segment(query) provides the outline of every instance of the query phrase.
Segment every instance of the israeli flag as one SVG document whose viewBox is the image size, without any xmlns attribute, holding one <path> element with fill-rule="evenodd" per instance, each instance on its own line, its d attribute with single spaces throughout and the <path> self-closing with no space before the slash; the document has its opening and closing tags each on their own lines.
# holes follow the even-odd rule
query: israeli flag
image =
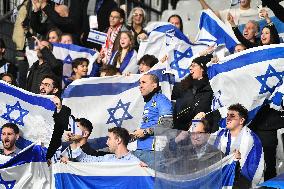
<svg viewBox="0 0 284 189">
<path fill-rule="evenodd" d="M 214 110 L 237 103 L 243 104 L 249 111 L 249 118 L 251 121 L 263 104 L 267 103 L 269 99 L 276 89 L 283 84 L 284 68 L 284 44 L 280 44 L 276 45 L 270 45 L 253 48 L 228 56 L 218 64 L 211 64 L 208 68 L 208 75 L 212 89 L 214 93 L 214 98 L 212 104 L 212 109 Z"/>
<path fill-rule="evenodd" d="M 87 41 L 88 41 L 102 45 L 104 45 L 107 39 L 107 35 L 106 33 L 91 29 L 90 30 Z"/>
<path fill-rule="evenodd" d="M 52 172 L 52 177 L 54 185 L 53 188 L 60 189 L 76 189 L 80 188 L 85 189 L 89 188 L 106 189 L 112 188 L 113 189 L 140 189 L 145 188 L 150 189 L 154 189 L 154 171 L 150 169 L 143 167 L 136 163 L 127 163 L 109 162 L 87 163 L 75 163 L 71 162 L 66 164 L 61 163 L 57 163 L 52 166 L 53 174 Z"/>
<path fill-rule="evenodd" d="M 210 9 L 207 9 L 202 11 L 200 18 L 199 29 L 199 31 L 196 38 L 196 43 L 205 44 L 209 45 L 210 46 L 218 46 L 223 45 L 228 49 L 230 53 L 233 53 L 235 47 L 239 42 L 235 36 L 231 28 L 230 28 L 223 23 Z"/>
<path fill-rule="evenodd" d="M 0 74 L 5 73 L 7 73 L 9 64 L 7 63 L 5 64 L 1 67 L 0 68 Z"/>
<path fill-rule="evenodd" d="M 210 187 L 210 189 L 230 189 L 232 188 L 235 176 L 235 172 L 236 162 L 232 160 L 235 158 L 231 155 L 224 158 L 215 164 L 195 174 L 190 175 L 186 175 L 187 178 L 191 177 L 194 179 L 185 179 L 181 181 L 176 178 L 170 177 L 149 168 L 142 167 L 136 163 L 99 162 L 93 163 L 76 163 L 70 162 L 66 164 L 58 163 L 54 164 L 52 168 L 52 177 L 54 185 L 53 188 L 59 189 L 92 188 L 104 189 L 106 188 L 125 189 L 155 189 L 153 188 L 160 189 L 169 188 L 169 186 L 180 186 L 177 188 L 190 188 L 194 189 L 201 188 L 205 185 Z M 158 178 L 154 176 L 159 174 Z M 197 175 L 201 175 L 198 178 Z"/>
<path fill-rule="evenodd" d="M 274 109 L 279 111 L 283 111 L 284 105 L 284 83 L 281 84 L 283 85 L 281 85 L 275 89 L 275 90 L 272 94 L 269 99 L 270 105 L 270 107 Z"/>
<path fill-rule="evenodd" d="M 51 138 L 53 132 L 54 122 L 52 117 L 55 109 L 55 105 L 51 100 L 52 96 L 45 96 L 37 94 L 32 93 L 8 84 L 0 80 L 0 125 L 2 128 L 2 125 L 9 122 L 14 123 L 19 127 L 20 131 L 20 137 L 17 142 L 17 146 L 22 149 L 23 148 L 40 139 L 47 146 Z"/>
<path fill-rule="evenodd" d="M 168 57 L 168 64 L 170 65 L 168 69 L 172 72 L 175 76 L 176 81 L 179 81 L 185 77 L 189 74 L 189 67 L 193 58 L 199 56 L 199 52 L 205 50 L 208 46 L 203 44 L 199 45 L 194 44 L 177 28 L 171 24 L 167 23 L 161 23 L 155 24 L 155 23 L 147 27 L 146 30 L 150 32 L 146 41 L 141 41 L 137 57 L 138 61 L 143 55 L 147 54 L 154 55 L 160 60 L 167 55 Z"/>
<path fill-rule="evenodd" d="M 50 189 L 51 184 L 50 171 L 47 164 L 45 159 L 46 149 L 40 145 L 35 143 L 32 144 L 25 148 L 17 155 L 8 161 L 0 165 L 0 184 L 2 188 L 11 189 L 21 189 L 25 188 L 34 189 Z"/>
<path fill-rule="evenodd" d="M 58 59 L 59 59 L 63 61 L 63 80 L 65 81 L 71 76 L 73 71 L 72 68 L 72 61 L 77 58 L 87 58 L 89 61 L 88 71 L 88 75 L 92 75 L 94 71 L 94 63 L 98 56 L 98 52 L 94 51 L 94 50 L 79 46 L 72 44 L 68 44 L 54 43 L 53 46 L 53 53 L 57 60 Z"/>
<path fill-rule="evenodd" d="M 173 175 L 161 173 L 156 171 L 155 184 L 155 189 L 174 188 L 188 189 L 186 188 L 195 189 L 207 188 L 214 189 L 232 189 L 233 187 L 235 176 L 236 162 L 233 155 L 228 155 L 217 162 L 205 168 L 190 174 L 182 175 L 176 174 L 178 175 Z M 198 163 L 198 160 L 195 162 Z"/>
<path fill-rule="evenodd" d="M 87 78 L 76 80 L 70 84 L 63 94 L 63 104 L 64 104 L 72 109 L 72 114 L 77 118 L 83 117 L 88 119 L 93 123 L 94 127 L 91 138 L 98 138 L 103 136 L 107 136 L 108 128 L 115 127 L 124 127 L 131 132 L 140 127 L 140 124 L 142 120 L 143 109 L 145 104 L 139 89 L 139 80 L 142 75 L 136 74 L 132 74 L 129 76 L 113 76 L 93 78 Z M 163 74 L 162 71 L 166 69 L 151 70 L 150 73 L 156 74 L 160 80 L 160 84 L 163 93 L 170 99 L 172 86 L 173 82 L 169 76 L 169 74 Z M 162 65 L 159 64 L 155 66 Z"/>
<path fill-rule="evenodd" d="M 239 150 L 241 154 L 241 159 L 239 160 L 241 169 L 241 174 L 247 178 L 248 180 L 252 182 L 253 186 L 255 186 L 261 182 L 262 177 L 264 169 L 264 157 L 261 142 L 257 135 L 250 130 L 247 126 L 244 126 L 239 134 L 234 141 L 233 141 L 230 133 L 228 129 L 221 129 L 215 133 L 211 135 L 211 141 L 215 141 L 212 143 L 226 155 L 233 154 L 234 150 Z"/>
</svg>

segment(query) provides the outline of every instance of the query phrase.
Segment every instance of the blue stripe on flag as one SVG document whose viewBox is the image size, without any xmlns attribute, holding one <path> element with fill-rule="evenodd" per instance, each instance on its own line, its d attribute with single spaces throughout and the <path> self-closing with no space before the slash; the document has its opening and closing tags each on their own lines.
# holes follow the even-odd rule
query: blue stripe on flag
<svg viewBox="0 0 284 189">
<path fill-rule="evenodd" d="M 65 91 L 62 97 L 65 98 L 75 97 L 94 96 L 112 95 L 116 95 L 121 93 L 125 91 L 133 88 L 139 86 L 138 81 L 134 83 L 107 83 L 91 84 L 73 85 L 69 85 L 67 89 Z"/>
<path fill-rule="evenodd" d="M 253 138 L 254 142 L 254 146 L 253 147 L 250 151 L 242 168 L 241 172 L 245 177 L 251 181 L 252 181 L 257 169 L 261 158 L 262 152 L 262 147 L 261 142 L 257 135 L 255 133 L 251 132 L 251 134 Z"/>
<path fill-rule="evenodd" d="M 46 162 L 45 156 L 46 154 L 47 149 L 39 145 L 35 145 L 31 147 L 20 153 L 5 163 L 0 165 L 0 169 L 8 168 L 9 167 L 22 165 L 27 163 L 36 162 Z"/>
<path fill-rule="evenodd" d="M 93 33 L 101 35 L 107 37 L 107 34 L 102 32 L 97 32 L 99 31 L 93 30 L 91 28 L 90 33 Z"/>
<path fill-rule="evenodd" d="M 274 48 L 264 49 L 256 51 L 241 55 L 237 57 L 222 64 L 214 64 L 208 68 L 208 74 L 209 80 L 221 73 L 226 72 L 232 71 L 232 70 L 243 67 L 247 65 L 259 63 L 259 62 L 271 60 L 280 58 L 284 58 L 284 47 L 276 47 Z M 260 60 L 255 57 L 261 57 L 262 59 Z M 213 70 L 217 70 L 214 73 Z"/>
<path fill-rule="evenodd" d="M 58 189 L 62 189 L 66 188 L 71 189 L 79 189 L 77 188 L 84 189 L 94 188 L 101 189 L 143 189 L 141 188 L 150 189 L 154 189 L 154 178 L 149 176 L 81 176 L 68 173 L 56 173 L 58 174 L 54 174 L 55 180 L 55 187 Z"/>
<path fill-rule="evenodd" d="M 0 83 L 0 92 L 7 94 L 20 99 L 28 103 L 33 105 L 40 106 L 48 110 L 53 111 L 55 110 L 55 106 L 51 100 L 42 97 L 36 96 L 32 96 L 32 99 L 31 96 L 32 95 L 26 94 L 18 90 L 17 89 L 7 85 L 3 83 Z"/>
<path fill-rule="evenodd" d="M 97 53 L 97 52 L 91 49 L 90 49 L 83 47 L 72 44 L 67 44 L 57 43 L 53 43 L 53 46 L 62 48 L 71 50 L 72 51 L 81 52 L 85 52 L 91 54 L 92 56 Z"/>
<path fill-rule="evenodd" d="M 134 82 L 136 83 L 102 83 L 94 84 L 70 85 L 66 88 L 62 97 L 63 98 L 77 97 L 92 96 L 114 95 L 115 95 L 119 94 L 125 91 L 139 86 L 139 81 Z M 163 69 L 158 69 L 160 70 L 154 70 L 149 72 L 149 73 L 154 74 L 158 77 L 160 82 L 168 81 L 171 84 L 175 83 L 174 82 L 174 78 L 170 77 L 169 76 L 168 74 L 164 74 L 162 73 Z"/>
<path fill-rule="evenodd" d="M 209 32 L 209 33 L 217 39 L 217 44 L 225 44 L 226 47 L 231 53 L 234 52 L 234 48 L 236 45 L 237 44 L 235 40 L 226 32 L 224 30 L 215 20 L 206 13 L 204 12 L 202 12 L 200 19 L 200 23 L 199 27 L 200 31 L 202 28 Z"/>
<path fill-rule="evenodd" d="M 97 40 L 89 38 L 88 37 L 88 41 L 91 41 L 102 45 L 106 42 L 104 42 Z"/>
<path fill-rule="evenodd" d="M 175 32 L 175 37 L 177 37 L 179 39 L 184 41 L 189 44 L 193 45 L 185 35 L 178 29 L 174 26 L 170 24 L 166 25 L 163 25 L 158 27 L 152 31 L 153 33 L 153 31 L 165 33 L 170 30 L 173 30 L 174 28 Z"/>
</svg>

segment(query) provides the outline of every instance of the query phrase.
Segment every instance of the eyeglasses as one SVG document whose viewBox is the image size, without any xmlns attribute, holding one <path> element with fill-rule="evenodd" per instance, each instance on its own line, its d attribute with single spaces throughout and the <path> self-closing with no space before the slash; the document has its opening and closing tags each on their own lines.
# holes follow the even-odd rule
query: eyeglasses
<svg viewBox="0 0 284 189">
<path fill-rule="evenodd" d="M 143 17 L 144 15 L 143 14 L 135 13 L 132 15 L 135 17 L 139 17 L 137 16 Z"/>
</svg>

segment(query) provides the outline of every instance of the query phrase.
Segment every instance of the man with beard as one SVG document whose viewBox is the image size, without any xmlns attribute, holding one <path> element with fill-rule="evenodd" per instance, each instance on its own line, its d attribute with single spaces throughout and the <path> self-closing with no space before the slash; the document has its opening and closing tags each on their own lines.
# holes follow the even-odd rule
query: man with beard
<svg viewBox="0 0 284 189">
<path fill-rule="evenodd" d="M 46 41 L 39 41 L 36 49 L 38 58 L 39 60 L 34 63 L 31 67 L 29 71 L 30 71 L 27 79 L 27 83 L 26 90 L 38 94 L 40 93 L 39 88 L 40 90 L 40 83 L 42 80 L 43 75 L 52 74 L 58 77 L 58 79 L 62 78 L 62 74 L 63 64 L 55 58 L 55 57 L 52 53 L 51 45 Z"/>
<path fill-rule="evenodd" d="M 13 123 L 7 123 L 2 126 L 1 139 L 3 145 L 3 149 L 0 149 L 0 154 L 2 155 L 14 157 L 16 155 L 20 152 L 20 149 L 17 148 L 15 144 L 17 139 L 19 138 L 19 129 L 17 125 Z"/>
<path fill-rule="evenodd" d="M 39 90 L 41 95 L 54 95 L 53 99 L 52 99 L 55 105 L 56 105 L 56 109 L 53 116 L 54 120 L 54 130 L 52 136 L 52 138 L 47 151 L 46 158 L 48 162 L 49 163 L 56 151 L 61 145 L 61 139 L 64 132 L 64 130 L 68 130 L 69 118 L 71 114 L 71 109 L 66 106 L 62 105 L 61 100 L 59 97 L 60 95 L 60 83 L 58 79 L 53 75 L 45 75 L 42 80 L 40 84 Z"/>
</svg>

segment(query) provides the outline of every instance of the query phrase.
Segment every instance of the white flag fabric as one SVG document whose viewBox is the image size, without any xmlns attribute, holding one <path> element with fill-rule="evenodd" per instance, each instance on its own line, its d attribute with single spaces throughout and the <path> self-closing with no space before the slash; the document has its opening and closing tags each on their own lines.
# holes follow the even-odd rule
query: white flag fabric
<svg viewBox="0 0 284 189">
<path fill-rule="evenodd" d="M 1 67 L 0 68 L 0 74 L 5 73 L 7 73 L 9 64 L 7 63 L 5 64 Z"/>
<path fill-rule="evenodd" d="M 211 64 L 208 68 L 208 74 L 211 86 L 214 93 L 214 98 L 212 104 L 212 109 L 215 110 L 225 106 L 237 103 L 243 104 L 249 111 L 249 119 L 252 119 L 263 104 L 267 103 L 270 97 L 275 91 L 275 89 L 283 83 L 284 69 L 284 44 L 278 44 L 276 45 L 271 45 L 252 48 L 226 57 L 223 61 L 218 64 Z"/>
<path fill-rule="evenodd" d="M 129 76 L 115 76 L 87 78 L 76 80 L 68 86 L 63 95 L 63 104 L 64 104 L 72 109 L 72 114 L 77 118 L 83 117 L 88 119 L 93 123 L 94 127 L 92 134 L 92 137 L 98 138 L 99 137 L 107 136 L 108 128 L 115 127 L 124 127 L 131 132 L 140 127 L 142 119 L 143 109 L 145 104 L 139 89 L 139 80 L 142 75 L 138 74 L 134 74 Z M 160 85 L 163 93 L 170 99 L 171 93 L 171 87 L 172 81 L 170 81 L 169 74 L 162 74 L 163 69 L 157 69 L 149 72 L 157 75 L 160 81 Z"/>
<path fill-rule="evenodd" d="M 270 107 L 274 109 L 279 111 L 283 111 L 284 107 L 284 84 L 282 80 L 282 84 L 278 87 L 276 88 L 272 94 L 269 99 Z"/>
<path fill-rule="evenodd" d="M 68 44 L 54 43 L 53 46 L 53 53 L 57 60 L 58 59 L 59 59 L 63 61 L 63 80 L 66 81 L 71 75 L 73 71 L 72 68 L 72 61 L 77 58 L 87 58 L 89 61 L 88 71 L 88 75 L 89 75 L 93 76 L 94 68 L 94 63 L 98 56 L 97 52 L 91 49 L 72 44 Z"/>
<path fill-rule="evenodd" d="M 45 159 L 45 154 L 46 150 L 42 146 L 35 143 L 32 143 L 31 145 L 22 150 L 19 154 L 15 156 L 5 163 L 0 165 L 0 185 L 7 189 L 21 189 L 25 188 L 34 189 L 50 189 L 51 186 L 50 169 L 49 169 Z"/>
<path fill-rule="evenodd" d="M 136 163 L 100 162 L 96 163 L 83 163 L 71 162 L 66 164 L 60 163 L 54 164 L 52 168 L 53 172 L 52 177 L 54 184 L 52 188 L 61 189 L 76 189 L 81 188 L 114 189 L 140 189 L 145 188 L 149 189 L 154 188 L 154 171 L 148 168 L 142 167 Z"/>
<path fill-rule="evenodd" d="M 23 148 L 40 139 L 46 145 L 48 145 L 51 138 L 53 132 L 54 122 L 52 117 L 55 109 L 54 103 L 50 100 L 53 96 L 45 96 L 37 94 L 32 93 L 8 84 L 0 80 L 0 126 L 8 122 L 15 123 L 19 127 L 20 131 L 20 137 L 18 141 L 17 140 L 17 145 L 19 148 Z"/>
<path fill-rule="evenodd" d="M 229 52 L 233 53 L 235 47 L 239 42 L 235 36 L 234 33 L 231 28 L 230 28 L 221 21 L 210 9 L 207 9 L 202 11 L 200 18 L 199 29 L 199 31 L 196 37 L 196 43 L 206 44 L 211 46 L 214 45 L 218 46 L 220 45 L 224 45 Z"/>
<path fill-rule="evenodd" d="M 150 25 L 147 31 L 150 32 L 146 41 L 142 41 L 140 45 L 137 57 L 138 61 L 143 55 L 147 54 L 154 55 L 160 60 L 166 55 L 168 56 L 168 62 L 170 66 L 169 70 L 170 69 L 175 76 L 176 81 L 180 81 L 182 78 L 186 77 L 189 73 L 189 67 L 193 58 L 199 56 L 199 52 L 204 50 L 209 46 L 205 45 L 196 45 L 189 41 L 189 39 L 177 28 L 171 24 L 167 23 L 158 23 Z"/>
<path fill-rule="evenodd" d="M 202 170 L 198 173 L 185 176 L 192 179 L 177 180 L 178 176 L 170 178 L 162 173 L 158 173 L 151 169 L 150 168 L 142 167 L 136 163 L 101 162 L 87 163 L 83 163 L 71 162 L 66 164 L 58 163 L 54 164 L 52 168 L 53 172 L 52 173 L 53 184 L 52 188 L 61 189 L 93 188 L 102 189 L 110 189 L 108 188 L 117 189 L 160 189 L 169 188 L 169 186 L 179 186 L 179 188 L 202 188 L 203 184 L 211 188 L 231 189 L 234 181 L 236 163 L 233 156 L 229 155 L 206 169 L 207 170 Z M 160 176 L 155 178 L 155 175 L 159 175 Z"/>
</svg>

